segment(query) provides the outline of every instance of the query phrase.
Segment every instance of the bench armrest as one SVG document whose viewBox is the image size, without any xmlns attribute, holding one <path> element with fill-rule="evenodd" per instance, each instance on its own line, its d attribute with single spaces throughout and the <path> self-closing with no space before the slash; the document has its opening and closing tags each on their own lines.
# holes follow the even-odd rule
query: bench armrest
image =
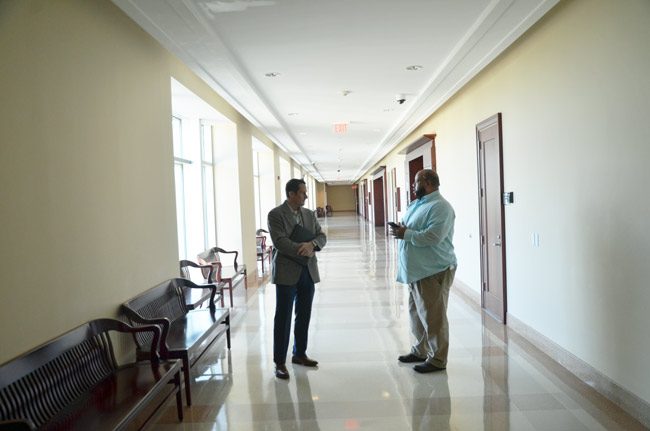
<svg viewBox="0 0 650 431">
<path fill-rule="evenodd" d="M 152 351 L 160 351 L 165 357 L 169 350 L 167 343 L 167 336 L 171 323 L 169 319 L 164 317 L 154 319 L 146 318 L 127 306 L 123 305 L 122 309 L 125 315 L 133 322 L 143 325 L 142 327 L 148 327 L 152 325 L 158 325 L 160 332 L 158 344 L 152 346 Z M 135 329 L 140 327 L 134 327 Z"/>
<path fill-rule="evenodd" d="M 233 265 L 236 271 L 238 269 L 238 265 L 237 260 L 239 252 L 237 251 L 231 251 L 225 250 L 219 247 L 214 247 L 214 250 L 218 252 L 219 253 L 230 254 L 234 254 Z"/>
<path fill-rule="evenodd" d="M 203 276 L 209 281 L 213 279 L 213 275 L 214 267 L 209 264 L 199 264 L 189 260 L 179 260 L 180 271 L 181 277 L 189 279 L 189 272 L 185 276 L 185 271 L 187 267 L 197 268 L 202 270 Z M 205 271 L 203 270 L 207 270 L 207 277 Z"/>
<path fill-rule="evenodd" d="M 158 348 L 161 336 L 161 328 L 155 325 L 147 325 L 134 327 L 118 320 L 112 319 L 97 319 L 90 322 L 90 324 L 100 332 L 107 331 L 113 331 L 133 334 L 138 333 L 151 332 L 153 333 L 150 351 L 150 360 L 153 364 L 159 362 Z"/>
<path fill-rule="evenodd" d="M 216 307 L 214 304 L 218 289 L 220 293 L 222 287 L 213 282 L 206 284 L 196 284 L 190 280 L 184 279 L 178 279 L 178 283 L 184 287 L 202 289 L 210 289 L 211 291 L 209 303 L 210 310 L 214 313 Z M 219 271 L 222 265 L 217 262 L 214 264 L 218 265 Z M 212 266 L 210 265 L 204 265 L 207 266 Z"/>
</svg>

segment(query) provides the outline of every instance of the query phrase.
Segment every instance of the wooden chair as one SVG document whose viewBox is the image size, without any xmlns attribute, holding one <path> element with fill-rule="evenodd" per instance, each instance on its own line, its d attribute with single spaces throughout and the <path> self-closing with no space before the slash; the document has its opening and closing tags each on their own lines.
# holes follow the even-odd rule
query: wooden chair
<svg viewBox="0 0 650 431">
<path fill-rule="evenodd" d="M 263 229 L 258 229 L 256 232 L 257 258 L 257 261 L 261 261 L 262 273 L 264 273 L 264 265 L 267 258 L 269 266 L 271 265 L 272 245 L 267 245 L 267 241 L 269 232 Z"/>
<path fill-rule="evenodd" d="M 237 260 L 239 252 L 225 250 L 217 246 L 205 251 L 196 257 L 200 265 L 213 265 L 217 268 L 212 272 L 214 279 L 209 281 L 223 283 L 221 288 L 229 290 L 230 306 L 232 309 L 233 303 L 233 288 L 243 280 L 245 288 L 247 289 L 247 270 L 245 264 L 238 264 Z M 224 260 L 222 255 L 234 255 L 232 261 Z"/>
<path fill-rule="evenodd" d="M 183 287 L 183 292 L 188 309 L 193 309 L 199 307 L 209 299 L 212 293 L 212 286 L 217 286 L 217 293 L 215 299 L 219 299 L 221 307 L 224 307 L 223 284 L 216 281 L 216 275 L 221 265 L 218 261 L 213 265 L 201 265 L 189 260 L 181 260 L 179 263 L 181 277 L 189 280 L 200 286 L 204 286 L 203 290 Z M 207 270 L 207 276 L 203 274 Z"/>
</svg>

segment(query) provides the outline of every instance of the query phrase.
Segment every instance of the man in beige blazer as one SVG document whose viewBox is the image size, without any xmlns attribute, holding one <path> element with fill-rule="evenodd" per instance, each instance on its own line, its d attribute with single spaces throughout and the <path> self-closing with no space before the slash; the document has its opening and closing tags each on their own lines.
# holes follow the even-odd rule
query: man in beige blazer
<svg viewBox="0 0 650 431">
<path fill-rule="evenodd" d="M 274 246 L 272 260 L 272 283 L 276 284 L 276 306 L 274 324 L 274 360 L 276 367 L 275 376 L 282 379 L 289 379 L 289 373 L 285 365 L 291 330 L 291 320 L 294 301 L 296 305 L 292 363 L 315 368 L 318 362 L 308 357 L 306 353 L 310 318 L 314 293 L 314 284 L 320 282 L 316 255 L 325 245 L 327 240 L 313 212 L 303 207 L 307 197 L 305 181 L 298 179 L 292 179 L 286 183 L 285 191 L 287 198 L 283 204 L 270 211 L 268 215 L 268 228 Z"/>
</svg>

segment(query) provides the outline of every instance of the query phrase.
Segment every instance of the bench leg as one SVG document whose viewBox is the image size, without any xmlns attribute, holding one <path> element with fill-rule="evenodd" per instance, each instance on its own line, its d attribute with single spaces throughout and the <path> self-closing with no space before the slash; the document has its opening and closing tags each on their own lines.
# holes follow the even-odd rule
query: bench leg
<svg viewBox="0 0 650 431">
<path fill-rule="evenodd" d="M 183 420 L 183 410 L 181 388 L 181 384 L 180 373 L 176 373 L 175 377 L 174 378 L 174 383 L 176 387 L 176 399 L 177 413 L 179 421 L 182 422 Z"/>
<path fill-rule="evenodd" d="M 225 321 L 225 323 L 227 327 L 226 333 L 227 341 L 227 348 L 230 349 L 231 349 L 231 342 L 230 323 L 230 317 L 228 316 Z"/>
<path fill-rule="evenodd" d="M 185 355 L 182 360 L 183 362 L 183 369 L 185 385 L 186 397 L 187 402 L 187 406 L 191 406 L 192 402 L 191 403 L 191 398 L 190 375 L 190 368 L 189 359 L 187 355 Z"/>
</svg>

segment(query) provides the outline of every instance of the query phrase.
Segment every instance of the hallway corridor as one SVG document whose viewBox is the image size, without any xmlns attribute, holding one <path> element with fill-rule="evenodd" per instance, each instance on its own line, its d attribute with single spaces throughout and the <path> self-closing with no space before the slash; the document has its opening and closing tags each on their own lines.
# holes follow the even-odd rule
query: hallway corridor
<svg viewBox="0 0 650 431">
<path fill-rule="evenodd" d="M 627 430 L 644 429 L 640 424 L 552 361 L 521 337 L 482 314 L 479 308 L 452 287 L 448 311 L 451 336 L 449 362 L 447 371 L 423 375 L 414 372 L 411 365 L 397 363 L 397 356 L 410 351 L 406 288 L 395 282 L 396 258 L 394 240 L 386 238 L 381 228 L 374 229 L 350 213 L 320 220 L 328 236 L 328 244 L 319 255 L 322 282 L 316 286 L 309 341 L 308 355 L 321 363 L 317 370 L 289 364 L 290 379 L 286 381 L 275 379 L 272 358 L 272 339 L 275 289 L 266 276 L 258 288 L 237 289 L 233 314 L 232 349 L 228 354 L 221 342 L 212 348 L 196 369 L 192 408 L 186 408 L 185 423 L 178 424 L 171 406 L 152 428 L 156 430 L 374 430 Z"/>
</svg>

